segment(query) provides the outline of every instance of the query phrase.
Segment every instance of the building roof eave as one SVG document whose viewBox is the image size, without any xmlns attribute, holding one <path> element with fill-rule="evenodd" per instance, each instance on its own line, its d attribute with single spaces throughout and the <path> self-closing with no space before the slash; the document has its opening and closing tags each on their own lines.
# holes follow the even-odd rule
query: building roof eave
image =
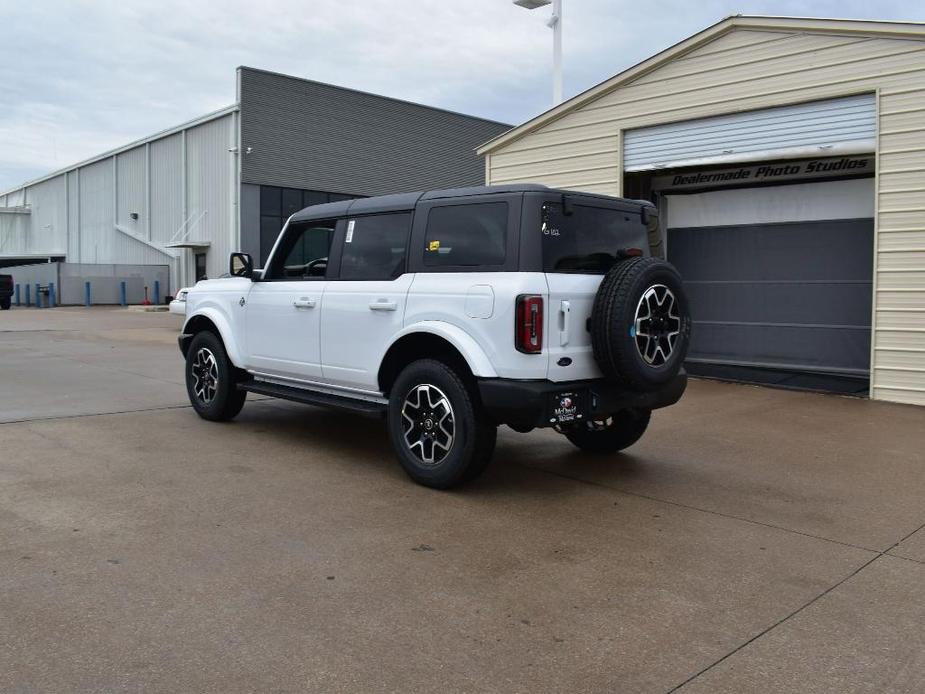
<svg viewBox="0 0 925 694">
<path fill-rule="evenodd" d="M 834 33 L 925 40 L 925 23 L 876 20 L 837 19 L 743 15 L 732 15 L 640 62 L 543 113 L 479 146 L 476 151 L 479 156 L 484 156 L 534 131 L 621 86 L 737 28 L 756 30 L 805 31 L 820 33 Z"/>
</svg>

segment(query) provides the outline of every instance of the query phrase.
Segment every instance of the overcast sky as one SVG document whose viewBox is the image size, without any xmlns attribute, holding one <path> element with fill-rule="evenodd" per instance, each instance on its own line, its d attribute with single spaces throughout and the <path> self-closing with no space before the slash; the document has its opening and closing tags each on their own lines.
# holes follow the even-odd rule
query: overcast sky
<svg viewBox="0 0 925 694">
<path fill-rule="evenodd" d="M 551 31 L 544 26 L 550 10 L 525 11 L 506 0 L 161 0 L 153 3 L 128 0 L 0 0 L 0 191 L 234 102 L 236 65 L 249 65 L 517 124 L 547 109 L 551 99 Z M 571 96 L 733 13 L 925 20 L 925 3 L 920 1 L 822 0 L 787 1 L 667 0 L 563 0 L 565 96 Z"/>
</svg>

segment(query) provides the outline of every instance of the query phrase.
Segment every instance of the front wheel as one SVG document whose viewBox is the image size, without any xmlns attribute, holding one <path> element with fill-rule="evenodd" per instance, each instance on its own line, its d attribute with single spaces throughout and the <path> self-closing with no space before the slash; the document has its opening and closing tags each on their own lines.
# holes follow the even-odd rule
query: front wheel
<svg viewBox="0 0 925 694">
<path fill-rule="evenodd" d="M 0 300 L 0 310 L 9 310 L 11 307 L 11 297 L 6 297 L 1 299 Z"/>
<path fill-rule="evenodd" d="M 196 334 L 192 339 L 187 352 L 186 361 L 186 383 L 189 399 L 194 409 L 202 418 L 213 421 L 227 421 L 238 415 L 243 407 L 247 393 L 237 388 L 234 365 L 230 361 L 220 338 L 212 332 L 204 331 Z"/>
<path fill-rule="evenodd" d="M 627 448 L 637 442 L 645 432 L 650 420 L 650 410 L 625 410 L 603 420 L 593 421 L 587 421 L 563 432 L 569 441 L 582 450 L 597 454 L 611 454 Z"/>
<path fill-rule="evenodd" d="M 486 418 L 477 399 L 457 373 L 443 362 L 424 358 L 410 364 L 400 373 L 391 390 L 388 414 L 388 427 L 393 448 L 404 470 L 415 482 L 432 488 L 445 489 L 475 478 L 484 470 L 492 457 L 498 428 Z"/>
</svg>

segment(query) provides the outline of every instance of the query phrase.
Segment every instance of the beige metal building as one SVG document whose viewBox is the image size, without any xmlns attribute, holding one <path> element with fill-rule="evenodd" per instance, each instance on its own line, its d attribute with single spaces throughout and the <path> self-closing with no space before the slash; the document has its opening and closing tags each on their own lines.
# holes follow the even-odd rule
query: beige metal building
<svg viewBox="0 0 925 694">
<path fill-rule="evenodd" d="M 756 374 L 780 373 L 781 382 L 800 386 L 800 378 L 824 377 L 855 384 L 872 398 L 925 405 L 925 25 L 909 23 L 735 16 L 722 21 L 481 146 L 488 184 L 535 181 L 547 185 L 657 201 L 661 209 L 662 235 L 652 246 L 680 267 L 690 290 L 694 321 L 691 370 L 738 375 L 745 380 L 761 380 Z"/>
</svg>

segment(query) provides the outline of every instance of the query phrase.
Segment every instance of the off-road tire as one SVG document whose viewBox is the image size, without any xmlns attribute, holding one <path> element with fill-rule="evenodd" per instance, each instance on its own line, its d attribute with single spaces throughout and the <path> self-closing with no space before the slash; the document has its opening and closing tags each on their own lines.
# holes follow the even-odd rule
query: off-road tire
<svg viewBox="0 0 925 694">
<path fill-rule="evenodd" d="M 594 357 L 606 378 L 639 391 L 646 391 L 658 388 L 668 382 L 679 373 L 689 347 L 691 323 L 688 301 L 678 272 L 669 262 L 651 257 L 635 257 L 622 260 L 614 265 L 604 278 L 595 297 L 590 322 L 590 327 Z M 671 343 L 670 353 L 663 362 L 649 363 L 637 343 L 636 318 L 645 294 L 656 287 L 664 287 L 671 293 L 674 309 L 677 314 L 677 336 Z"/>
<path fill-rule="evenodd" d="M 609 426 L 605 428 L 595 428 L 596 422 L 585 422 L 566 431 L 565 435 L 572 444 L 584 451 L 602 455 L 611 454 L 622 450 L 636 443 L 646 431 L 651 415 L 650 410 L 624 410 L 613 415 Z"/>
<path fill-rule="evenodd" d="M 482 473 L 490 461 L 495 447 L 497 428 L 484 414 L 474 386 L 447 364 L 433 359 L 422 359 L 411 363 L 402 370 L 391 388 L 388 411 L 388 429 L 394 451 L 405 472 L 418 484 L 437 489 L 447 489 L 473 479 Z M 451 431 L 449 444 L 443 433 Z M 451 421 L 450 427 L 446 419 L 447 410 Z M 440 445 L 447 445 L 448 450 L 441 449 Z M 428 419 L 432 425 L 425 429 Z M 444 398 L 449 405 L 441 404 Z M 430 436 L 429 445 L 426 436 Z"/>
<path fill-rule="evenodd" d="M 193 337 L 187 350 L 185 372 L 187 391 L 191 404 L 199 416 L 210 421 L 229 421 L 239 414 L 245 403 L 247 392 L 237 388 L 236 369 L 229 359 L 221 339 L 212 331 L 201 331 Z M 203 395 L 203 380 L 206 376 L 201 368 L 204 361 L 208 363 L 209 380 L 214 381 L 213 387 L 207 388 L 208 400 Z M 208 360 L 208 354 L 214 361 L 214 367 Z"/>
</svg>

